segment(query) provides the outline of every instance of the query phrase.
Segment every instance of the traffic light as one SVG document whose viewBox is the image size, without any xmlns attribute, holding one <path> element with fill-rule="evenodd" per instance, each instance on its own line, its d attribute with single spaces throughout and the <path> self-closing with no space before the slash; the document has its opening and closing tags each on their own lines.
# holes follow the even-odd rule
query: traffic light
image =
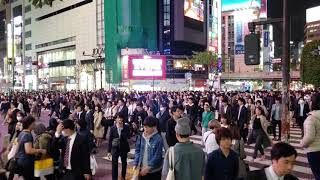
<svg viewBox="0 0 320 180">
<path fill-rule="evenodd" d="M 258 34 L 251 33 L 251 34 L 245 36 L 245 64 L 248 65 L 259 65 L 260 63 L 260 38 Z"/>
</svg>

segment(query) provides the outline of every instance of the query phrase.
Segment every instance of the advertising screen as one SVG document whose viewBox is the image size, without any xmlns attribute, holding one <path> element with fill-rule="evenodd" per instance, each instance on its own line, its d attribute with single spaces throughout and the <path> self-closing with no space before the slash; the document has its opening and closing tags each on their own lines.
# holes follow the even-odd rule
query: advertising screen
<svg viewBox="0 0 320 180">
<path fill-rule="evenodd" d="M 137 55 L 139 56 L 133 55 L 135 56 L 129 56 L 128 59 L 128 76 L 130 80 L 165 80 L 166 78 L 166 57 L 164 56 L 153 56 Z"/>
<path fill-rule="evenodd" d="M 187 17 L 200 21 L 204 22 L 204 1 L 202 0 L 185 0 L 184 5 L 184 15 Z"/>
<path fill-rule="evenodd" d="M 222 11 L 228 11 L 237 9 L 246 8 L 251 8 L 256 7 L 260 8 L 261 6 L 261 0 L 222 0 Z"/>
<path fill-rule="evenodd" d="M 320 6 L 318 6 L 316 7 L 310 8 L 306 10 L 306 22 L 308 23 L 318 21 L 320 20 L 320 15 L 319 10 L 320 12 Z"/>
</svg>

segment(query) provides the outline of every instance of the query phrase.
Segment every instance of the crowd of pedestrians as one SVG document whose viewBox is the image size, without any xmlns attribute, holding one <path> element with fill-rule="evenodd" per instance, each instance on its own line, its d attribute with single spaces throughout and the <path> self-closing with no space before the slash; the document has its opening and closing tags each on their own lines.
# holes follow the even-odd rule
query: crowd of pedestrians
<svg viewBox="0 0 320 180">
<path fill-rule="evenodd" d="M 297 152 L 291 145 L 281 142 L 282 138 L 281 130 L 282 126 L 281 120 L 283 108 L 280 93 L 271 91 L 243 92 L 215 92 L 211 91 L 203 92 L 194 91 L 174 92 L 125 92 L 113 90 L 109 91 L 100 90 L 93 92 L 70 91 L 66 92 L 16 92 L 10 95 L 0 94 L 1 98 L 0 108 L 4 122 L 8 129 L 8 135 L 1 135 L 4 139 L 1 154 L 1 160 L 5 170 L 1 177 L 5 179 L 13 179 L 16 174 L 27 180 L 44 178 L 48 180 L 64 179 L 69 180 L 85 180 L 94 179 L 96 168 L 95 154 L 102 149 L 106 149 L 108 158 L 112 159 L 112 180 L 125 179 L 128 167 L 127 159 L 131 143 L 135 143 L 135 151 L 133 165 L 134 173 L 132 179 L 152 180 L 169 179 L 173 176 L 177 180 L 210 180 L 214 179 L 225 180 L 265 179 L 269 180 L 282 179 L 297 179 L 292 174 Z M 290 92 L 290 117 L 292 126 L 298 125 L 304 133 L 301 145 L 307 149 L 308 161 L 316 180 L 320 180 L 320 95 L 317 91 L 303 92 Z M 270 155 L 272 163 L 269 167 L 251 172 L 245 160 L 247 156 L 244 150 L 246 144 L 254 144 L 254 149 L 252 162 L 266 159 L 266 147 L 272 147 Z M 50 113 L 47 119 L 48 127 L 38 122 L 43 109 L 49 109 Z M 191 135 L 202 135 L 202 146 L 191 143 Z M 121 173 L 118 173 L 118 160 L 120 156 L 121 162 Z M 269 139 L 269 135 L 273 135 L 273 139 Z"/>
</svg>

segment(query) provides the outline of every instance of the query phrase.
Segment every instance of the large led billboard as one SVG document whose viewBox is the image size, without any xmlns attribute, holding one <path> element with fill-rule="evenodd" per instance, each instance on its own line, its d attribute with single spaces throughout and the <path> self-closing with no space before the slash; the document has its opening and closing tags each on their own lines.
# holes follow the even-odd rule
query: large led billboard
<svg viewBox="0 0 320 180">
<path fill-rule="evenodd" d="M 261 6 L 261 0 L 222 0 L 222 11 L 227 11 L 239 9 L 253 8 L 255 7 L 260 8 Z"/>
<path fill-rule="evenodd" d="M 138 55 L 128 56 L 128 78 L 131 80 L 165 80 L 166 78 L 166 57 L 164 56 L 154 56 Z"/>
<path fill-rule="evenodd" d="M 306 10 L 306 22 L 308 23 L 318 21 L 320 21 L 320 15 L 319 10 L 320 12 L 320 6 L 318 6 L 316 7 L 310 8 Z"/>
<path fill-rule="evenodd" d="M 185 0 L 184 5 L 184 15 L 187 17 L 200 21 L 204 22 L 204 0 Z"/>
</svg>

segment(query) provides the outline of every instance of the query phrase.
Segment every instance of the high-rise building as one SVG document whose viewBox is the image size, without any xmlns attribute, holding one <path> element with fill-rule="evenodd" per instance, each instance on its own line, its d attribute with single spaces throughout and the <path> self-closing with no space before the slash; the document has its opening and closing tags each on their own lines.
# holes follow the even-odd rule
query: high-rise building
<svg viewBox="0 0 320 180">
<path fill-rule="evenodd" d="M 304 30 L 305 36 L 305 40 L 304 38 L 305 43 L 307 43 L 316 40 L 320 40 L 320 15 L 319 10 L 320 12 L 320 6 L 315 6 L 317 7 L 310 8 L 306 10 L 306 19 L 305 32 Z"/>
<path fill-rule="evenodd" d="M 101 79 L 105 87 L 104 64 L 104 53 L 97 63 L 94 57 L 83 56 L 83 51 L 87 54 L 91 54 L 94 48 L 104 47 L 104 9 L 103 0 L 80 0 L 54 1 L 52 7 L 45 5 L 41 8 L 36 8 L 27 0 L 15 0 L 6 5 L 11 8 L 11 17 L 6 19 L 7 25 L 7 50 L 8 59 L 7 64 L 14 63 L 14 73 L 10 72 L 10 65 L 6 75 L 10 82 L 10 78 L 14 74 L 15 80 L 14 87 L 22 89 L 53 89 L 66 90 L 76 89 L 89 90 L 93 89 L 95 83 L 100 89 Z M 96 72 L 97 66 L 102 73 Z M 12 42 L 14 46 L 12 49 Z M 13 62 L 11 60 L 13 55 Z"/>
</svg>

